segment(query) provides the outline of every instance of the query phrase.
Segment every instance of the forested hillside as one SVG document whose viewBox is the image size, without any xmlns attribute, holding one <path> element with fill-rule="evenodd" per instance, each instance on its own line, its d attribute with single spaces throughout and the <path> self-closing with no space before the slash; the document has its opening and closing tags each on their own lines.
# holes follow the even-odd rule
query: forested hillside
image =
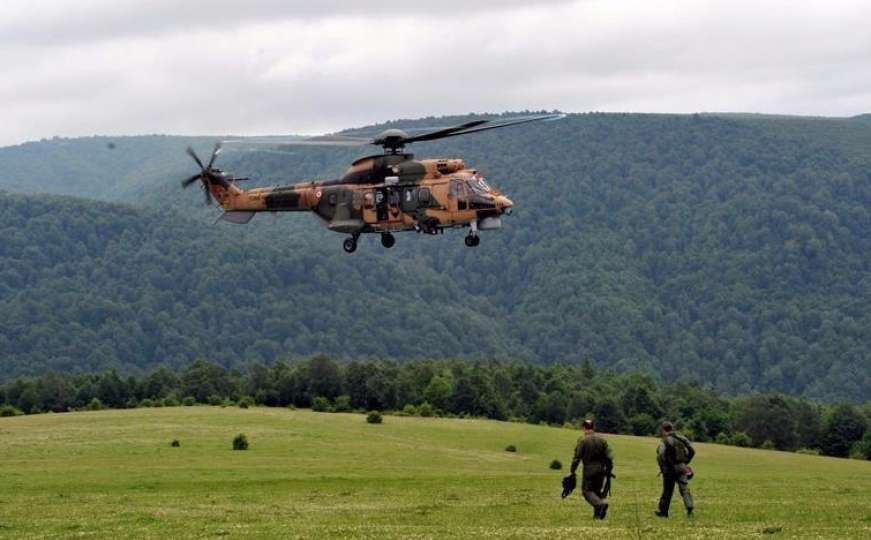
<svg viewBox="0 0 871 540">
<path fill-rule="evenodd" d="M 774 389 L 821 399 L 871 400 L 871 250 L 871 145 L 871 124 L 862 119 L 801 119 L 766 117 L 588 114 L 536 126 L 504 130 L 416 147 L 419 156 L 462 156 L 512 197 L 517 211 L 475 251 L 463 247 L 460 233 L 434 238 L 400 235 L 396 248 L 386 253 L 373 238 L 351 257 L 340 251 L 341 236 L 326 231 L 309 215 L 258 217 L 249 227 L 212 226 L 214 215 L 199 209 L 199 193 L 180 193 L 178 179 L 193 172 L 182 153 L 187 140 L 155 137 L 126 138 L 110 149 L 106 140 L 66 141 L 81 151 L 52 151 L 64 140 L 0 149 L 0 171 L 15 163 L 14 181 L 0 180 L 6 190 L 71 192 L 32 177 L 23 148 L 60 171 L 73 160 L 97 165 L 107 151 L 119 173 L 86 178 L 73 171 L 65 186 L 84 186 L 81 194 L 135 204 L 137 208 L 58 199 L 3 197 L 0 247 L 1 374 L 37 373 L 49 365 L 62 370 L 143 367 L 166 361 L 179 366 L 202 356 L 229 365 L 325 352 L 338 358 L 487 357 L 573 362 L 588 356 L 596 365 L 657 373 L 664 381 L 697 380 L 729 393 Z M 266 183 L 338 174 L 357 153 L 331 149 L 295 149 L 289 153 L 226 152 L 220 166 Z M 451 123 L 459 118 L 419 120 L 420 125 Z"/>
</svg>

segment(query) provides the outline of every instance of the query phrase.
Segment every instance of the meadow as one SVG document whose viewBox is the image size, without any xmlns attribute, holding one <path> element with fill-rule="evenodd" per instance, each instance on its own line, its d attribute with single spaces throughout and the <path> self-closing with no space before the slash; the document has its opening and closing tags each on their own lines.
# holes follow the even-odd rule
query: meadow
<svg viewBox="0 0 871 540">
<path fill-rule="evenodd" d="M 0 537 L 196 538 L 203 537 L 330 538 L 575 538 L 594 535 L 607 538 L 672 537 L 858 538 L 871 536 L 871 462 L 699 444 L 692 487 L 698 515 L 688 520 L 676 496 L 668 521 L 653 516 L 660 487 L 654 455 L 656 438 L 608 436 L 616 455 L 615 479 L 608 520 L 596 522 L 578 493 L 560 500 L 560 479 L 567 471 L 578 432 L 570 429 L 482 420 L 384 416 L 383 424 L 367 424 L 364 416 L 261 407 L 246 409 L 199 406 L 33 415 L 0 419 Z M 231 440 L 240 432 L 251 442 L 248 451 L 232 451 Z M 548 468 L 555 457 L 564 463 L 561 472 Z M 506 445 L 516 445 L 517 452 L 505 452 Z"/>
</svg>

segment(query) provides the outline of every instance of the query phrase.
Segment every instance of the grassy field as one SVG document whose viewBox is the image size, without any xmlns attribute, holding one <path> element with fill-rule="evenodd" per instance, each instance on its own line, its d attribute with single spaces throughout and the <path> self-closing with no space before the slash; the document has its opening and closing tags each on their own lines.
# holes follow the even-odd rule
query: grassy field
<svg viewBox="0 0 871 540">
<path fill-rule="evenodd" d="M 383 425 L 366 425 L 364 416 L 259 408 L 180 407 L 0 418 L 0 537 L 135 537 L 428 538 L 463 537 L 535 538 L 622 537 L 871 537 L 871 463 L 699 444 L 693 484 L 698 516 L 688 521 L 676 496 L 669 521 L 652 516 L 659 493 L 653 438 L 609 437 L 615 451 L 617 476 L 607 522 L 593 522 L 590 511 L 577 494 L 566 500 L 559 499 L 561 472 L 547 468 L 556 457 L 568 466 L 577 431 L 489 421 L 385 417 Z M 231 439 L 242 431 L 249 437 L 249 451 L 231 451 Z M 507 444 L 517 445 L 518 453 L 503 451 Z M 173 438 L 181 442 L 180 448 L 169 447 Z"/>
</svg>

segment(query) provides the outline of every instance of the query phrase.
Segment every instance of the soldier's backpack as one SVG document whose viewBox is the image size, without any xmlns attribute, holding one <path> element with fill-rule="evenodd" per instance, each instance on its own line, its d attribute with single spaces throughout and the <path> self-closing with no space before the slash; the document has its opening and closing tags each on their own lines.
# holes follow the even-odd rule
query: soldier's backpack
<svg viewBox="0 0 871 540">
<path fill-rule="evenodd" d="M 675 462 L 678 463 L 689 464 L 694 457 L 695 451 L 689 439 L 679 434 L 673 434 L 674 442 L 673 446 L 675 455 Z"/>
</svg>

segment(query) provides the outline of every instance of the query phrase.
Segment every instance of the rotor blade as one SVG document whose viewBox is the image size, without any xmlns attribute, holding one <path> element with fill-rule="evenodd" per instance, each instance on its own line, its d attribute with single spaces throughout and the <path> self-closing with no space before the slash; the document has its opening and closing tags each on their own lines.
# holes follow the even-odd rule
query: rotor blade
<svg viewBox="0 0 871 540">
<path fill-rule="evenodd" d="M 205 169 L 205 168 L 198 156 L 196 154 L 191 146 L 188 146 L 186 150 L 186 151 L 196 162 L 200 167 L 201 169 Z"/>
<path fill-rule="evenodd" d="M 466 130 L 489 122 L 489 120 L 475 120 L 459 125 L 441 129 L 407 138 L 404 142 L 407 143 L 421 141 L 434 140 L 446 137 L 456 132 Z"/>
<path fill-rule="evenodd" d="M 476 133 L 480 131 L 484 131 L 523 124 L 527 124 L 531 122 L 540 122 L 550 120 L 558 120 L 561 118 L 565 118 L 565 114 L 543 114 L 534 116 L 518 116 L 497 120 L 487 121 L 471 127 L 453 131 L 449 133 L 435 137 L 429 137 L 424 139 L 419 137 L 413 137 L 404 141 L 408 143 L 422 140 L 429 141 L 436 139 L 443 139 L 447 137 L 455 137 L 459 135 L 465 135 L 468 133 Z"/>
<path fill-rule="evenodd" d="M 211 206 L 212 202 L 212 199 L 210 191 L 207 185 L 203 183 L 203 190 L 205 197 L 205 201 L 206 205 Z"/>
<path fill-rule="evenodd" d="M 208 165 L 205 169 L 210 170 L 215 162 L 217 155 L 222 151 L 222 145 L 220 141 L 216 143 L 213 151 Z"/>
<path fill-rule="evenodd" d="M 326 135 L 306 138 L 284 138 L 280 137 L 270 138 L 259 138 L 228 140 L 223 142 L 230 144 L 240 144 L 284 146 L 310 146 L 314 145 L 325 146 L 361 146 L 374 143 L 371 138 L 358 137 L 339 135 Z"/>
<path fill-rule="evenodd" d="M 181 184 L 183 188 L 186 188 L 201 178 L 201 174 L 196 174 L 189 178 L 182 181 Z"/>
</svg>

